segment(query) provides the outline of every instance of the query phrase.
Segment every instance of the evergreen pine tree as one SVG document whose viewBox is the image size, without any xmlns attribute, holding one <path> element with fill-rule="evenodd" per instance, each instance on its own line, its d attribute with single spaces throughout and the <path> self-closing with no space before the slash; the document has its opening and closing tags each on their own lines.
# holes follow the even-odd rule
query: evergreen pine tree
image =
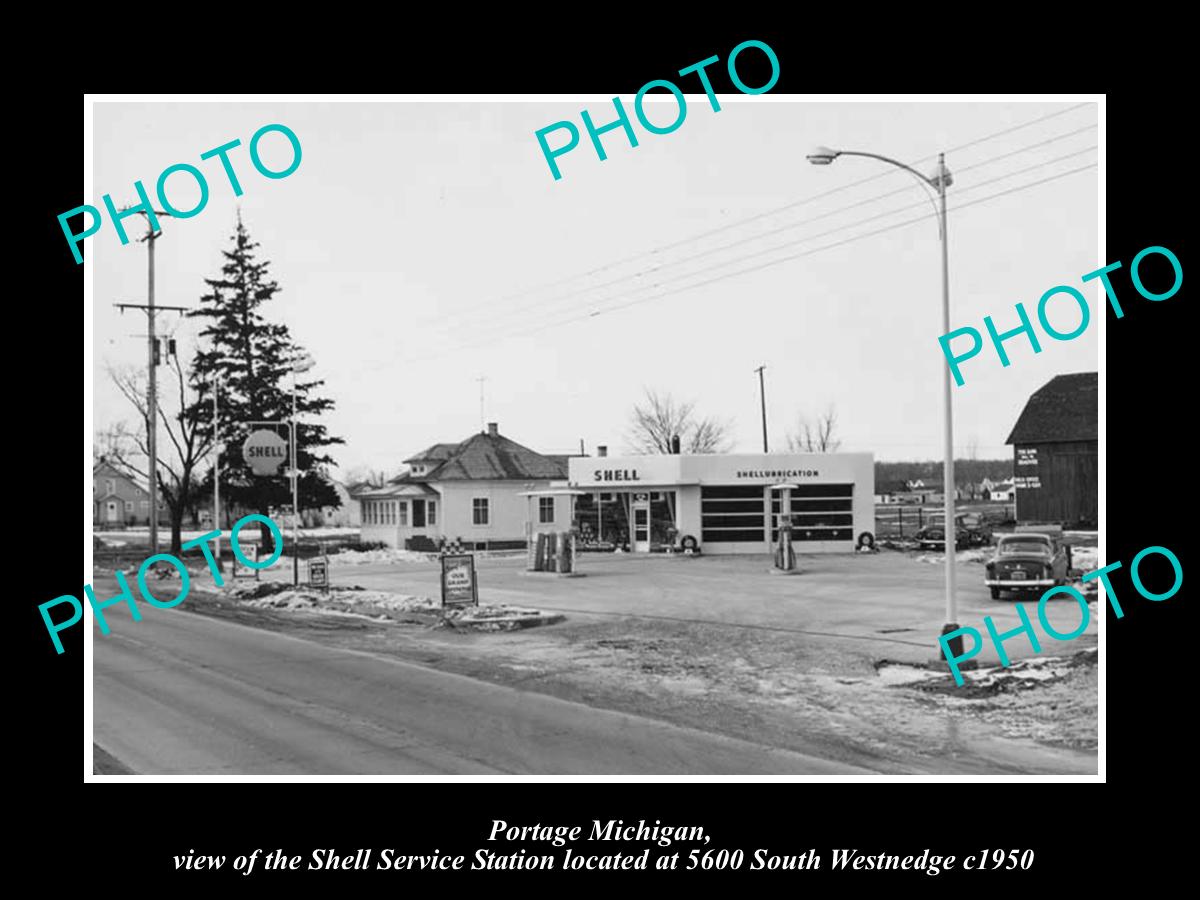
<svg viewBox="0 0 1200 900">
<path fill-rule="evenodd" d="M 213 375 L 219 380 L 219 436 L 224 445 L 220 458 L 222 503 L 268 516 L 271 507 L 292 504 L 291 485 L 284 466 L 276 476 L 255 476 L 243 458 L 242 445 L 250 431 L 272 427 L 251 422 L 278 421 L 274 429 L 287 440 L 286 422 L 292 418 L 292 361 L 304 353 L 292 339 L 286 326 L 268 321 L 263 308 L 281 288 L 268 274 L 269 263 L 255 258 L 259 244 L 251 240 L 239 213 L 231 249 L 222 252 L 225 258 L 220 277 L 204 279 L 209 289 L 189 316 L 208 319 L 199 337 L 206 348 L 197 352 L 191 372 L 197 415 L 211 436 Z M 301 474 L 298 487 L 300 510 L 341 505 L 336 492 L 323 473 L 334 460 L 320 449 L 345 441 L 330 434 L 316 419 L 334 406 L 333 401 L 315 395 L 323 380 L 304 381 L 304 374 L 296 375 L 297 455 Z M 263 548 L 273 547 L 265 524 L 262 528 Z M 212 490 L 212 471 L 208 472 L 205 488 Z"/>
</svg>

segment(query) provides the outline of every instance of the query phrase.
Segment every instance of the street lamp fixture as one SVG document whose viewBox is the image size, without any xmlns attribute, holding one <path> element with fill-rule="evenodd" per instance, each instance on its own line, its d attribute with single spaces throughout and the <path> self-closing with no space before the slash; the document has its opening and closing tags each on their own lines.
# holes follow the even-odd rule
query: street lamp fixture
<svg viewBox="0 0 1200 900">
<path fill-rule="evenodd" d="M 815 165 L 830 165 L 841 153 L 824 146 L 817 146 L 812 153 L 807 156 L 808 161 Z"/>
<path fill-rule="evenodd" d="M 818 145 L 806 158 L 814 165 L 828 165 L 840 156 L 859 156 L 875 159 L 906 171 L 917 179 L 930 197 L 938 222 L 941 247 L 942 277 L 942 333 L 950 333 L 948 270 L 948 250 L 946 204 L 946 188 L 954 182 L 944 160 L 944 153 L 939 153 L 937 166 L 932 175 L 926 176 L 910 166 L 892 158 L 868 152 L 837 150 Z M 945 608 L 946 623 L 940 633 L 944 635 L 958 630 L 955 562 L 956 527 L 954 518 L 956 485 L 954 474 L 952 401 L 949 366 L 943 366 L 944 424 Z M 959 635 L 948 640 L 950 654 L 962 656 L 962 637 Z"/>
</svg>

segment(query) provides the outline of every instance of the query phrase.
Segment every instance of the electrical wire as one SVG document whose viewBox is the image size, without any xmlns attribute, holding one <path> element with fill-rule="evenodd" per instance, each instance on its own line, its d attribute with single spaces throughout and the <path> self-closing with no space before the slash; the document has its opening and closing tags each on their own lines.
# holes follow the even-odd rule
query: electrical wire
<svg viewBox="0 0 1200 900">
<path fill-rule="evenodd" d="M 927 220 L 929 216 L 923 215 L 804 251 L 670 290 L 663 293 L 613 306 L 584 315 L 545 324 L 533 329 L 500 336 L 491 336 L 481 341 L 454 347 L 434 355 L 407 359 L 402 366 L 432 361 L 448 355 L 487 344 L 495 343 L 498 339 L 526 336 L 655 300 L 770 267 L 901 228 Z M 1058 180 L 1069 175 L 1096 168 L 1098 163 L 1086 165 L 995 193 L 966 203 L 948 207 L 948 212 L 966 209 L 989 201 Z"/>
<path fill-rule="evenodd" d="M 707 250 L 677 259 L 656 264 L 647 268 L 593 285 L 583 287 L 555 297 L 536 299 L 529 303 L 497 310 L 495 316 L 485 316 L 472 322 L 474 326 L 485 326 L 497 320 L 622 283 L 703 258 L 814 222 L 902 193 L 911 192 L 913 185 L 907 183 L 899 188 L 842 206 Z M 957 169 L 958 176 L 999 161 L 1095 129 L 1097 124 L 1093 123 Z M 456 330 L 461 327 L 452 315 L 432 332 L 434 336 Z M 1001 177 L 1006 177 L 1063 159 L 1075 154 L 1038 164 Z M 633 290 L 649 290 L 655 285 L 646 285 Z M 990 182 L 986 181 L 959 191 L 968 190 Z"/>
<path fill-rule="evenodd" d="M 729 223 L 644 251 L 637 252 L 578 274 L 569 276 L 532 288 L 510 294 L 495 300 L 490 300 L 449 314 L 459 316 L 505 301 L 592 276 L 648 255 L 653 255 L 756 221 L 760 220 L 889 176 L 895 172 L 885 170 L 875 174 Z M 946 153 L 955 153 L 1075 111 L 1090 105 L 1086 102 L 1073 105 L 999 130 L 942 151 Z M 415 321 L 416 327 L 432 321 L 444 321 L 445 314 Z M 911 162 L 914 167 L 936 159 L 936 153 Z"/>
<path fill-rule="evenodd" d="M 924 214 L 914 218 L 762 264 L 637 300 L 592 311 L 583 315 L 552 321 L 528 331 L 523 327 L 497 335 L 493 333 L 483 340 L 457 346 L 433 355 L 412 360 L 413 362 L 434 360 L 450 353 L 517 336 L 524 336 L 628 307 L 722 280 L 727 277 L 749 273 L 782 262 L 789 261 L 922 221 L 926 221 L 930 215 Z M 662 282 L 629 291 L 617 296 L 626 296 L 646 290 L 655 290 L 681 278 L 690 278 L 714 269 L 736 264 L 798 244 L 804 243 L 878 219 L 925 205 L 923 200 L 916 203 L 890 210 L 800 239 L 774 246 L 694 271 L 671 277 Z M 1097 166 L 1093 163 L 1086 166 L 950 207 L 948 212 L 966 208 L 988 200 L 1051 181 Z M 1011 173 L 993 178 L 960 192 L 980 187 L 1094 150 L 1094 146 Z"/>
</svg>

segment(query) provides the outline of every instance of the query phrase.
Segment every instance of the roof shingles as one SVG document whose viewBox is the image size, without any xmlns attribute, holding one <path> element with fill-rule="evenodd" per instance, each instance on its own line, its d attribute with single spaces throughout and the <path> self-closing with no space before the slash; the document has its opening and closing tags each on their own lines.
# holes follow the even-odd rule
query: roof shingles
<svg viewBox="0 0 1200 900">
<path fill-rule="evenodd" d="M 567 476 L 565 465 L 559 460 L 544 456 L 498 434 L 479 433 L 458 444 L 445 462 L 424 477 L 431 481 L 474 480 L 498 480 L 561 479 Z"/>
</svg>

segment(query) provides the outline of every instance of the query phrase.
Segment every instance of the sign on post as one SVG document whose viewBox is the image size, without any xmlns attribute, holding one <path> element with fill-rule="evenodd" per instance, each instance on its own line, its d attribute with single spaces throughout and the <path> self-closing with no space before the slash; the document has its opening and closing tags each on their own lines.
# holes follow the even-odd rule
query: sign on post
<svg viewBox="0 0 1200 900">
<path fill-rule="evenodd" d="M 328 590 L 328 566 L 327 559 L 323 558 L 314 558 L 307 560 L 308 572 L 308 579 L 310 587 L 319 587 L 324 590 Z"/>
<path fill-rule="evenodd" d="M 261 429 L 251 433 L 243 443 L 243 457 L 255 475 L 262 476 L 275 475 L 281 464 L 288 458 L 288 442 L 273 430 Z"/>
<path fill-rule="evenodd" d="M 233 559 L 232 570 L 234 579 L 241 577 L 258 579 L 260 570 L 241 565 L 236 554 L 231 554 Z M 257 563 L 259 559 L 259 552 L 260 548 L 258 544 L 241 544 L 240 548 L 243 556 L 251 562 Z"/>
<path fill-rule="evenodd" d="M 451 606 L 478 605 L 477 582 L 473 554 L 457 554 L 441 556 L 441 586 L 443 607 Z"/>
</svg>

